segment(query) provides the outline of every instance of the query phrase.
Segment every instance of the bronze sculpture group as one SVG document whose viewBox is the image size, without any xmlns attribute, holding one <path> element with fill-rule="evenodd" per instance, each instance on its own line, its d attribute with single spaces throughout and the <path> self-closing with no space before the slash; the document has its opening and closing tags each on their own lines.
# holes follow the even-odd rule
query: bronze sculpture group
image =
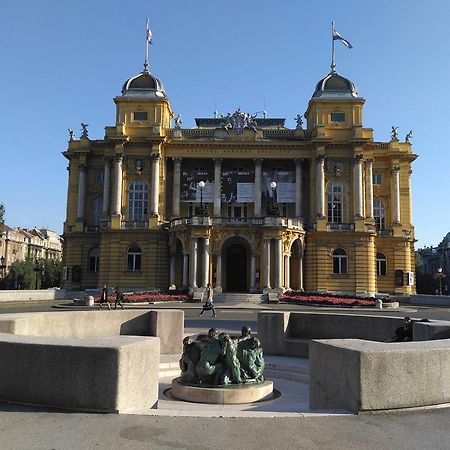
<svg viewBox="0 0 450 450">
<path fill-rule="evenodd" d="M 252 335 L 250 327 L 243 327 L 240 337 L 232 337 L 225 333 L 218 333 L 217 329 L 211 328 L 207 335 L 203 335 L 186 337 L 183 341 L 183 353 L 180 360 L 181 380 L 188 383 L 214 386 L 233 384 L 251 383 L 264 381 L 264 363 L 263 352 L 260 341 Z"/>
</svg>

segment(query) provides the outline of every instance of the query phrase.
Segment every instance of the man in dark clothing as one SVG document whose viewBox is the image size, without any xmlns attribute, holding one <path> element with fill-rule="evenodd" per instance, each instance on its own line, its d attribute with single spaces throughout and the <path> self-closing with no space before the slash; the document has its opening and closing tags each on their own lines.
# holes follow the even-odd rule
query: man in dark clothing
<svg viewBox="0 0 450 450">
<path fill-rule="evenodd" d="M 393 342 L 403 342 L 412 341 L 412 322 L 411 317 L 408 316 L 404 318 L 404 325 L 400 327 L 395 330 L 395 337 L 393 338 Z"/>
<path fill-rule="evenodd" d="M 119 287 L 116 287 L 115 290 L 115 298 L 114 309 L 117 309 L 117 305 L 120 305 L 123 310 L 124 308 L 123 303 L 122 303 L 124 299 L 123 293 L 120 291 Z"/>
<path fill-rule="evenodd" d="M 105 304 L 107 305 L 109 310 L 111 309 L 111 307 L 108 301 L 108 288 L 106 284 L 103 287 L 102 292 L 100 298 L 99 305 L 99 309 L 102 309 L 103 304 L 107 303 Z"/>
</svg>

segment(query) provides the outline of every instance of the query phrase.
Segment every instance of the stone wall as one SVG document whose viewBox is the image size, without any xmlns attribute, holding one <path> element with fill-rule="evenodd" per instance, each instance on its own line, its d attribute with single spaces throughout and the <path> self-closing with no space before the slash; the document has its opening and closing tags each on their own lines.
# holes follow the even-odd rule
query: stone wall
<svg viewBox="0 0 450 450">
<path fill-rule="evenodd" d="M 430 406 L 450 403 L 450 340 L 438 340 L 425 342 L 387 343 L 372 342 L 354 339 L 346 340 L 312 340 L 310 348 L 310 410 L 343 409 L 355 412 Z"/>
<path fill-rule="evenodd" d="M 163 309 L 146 311 L 138 310 L 102 311 L 73 311 L 11 314 L 4 314 L 0 316 L 0 332 L 33 336 L 43 336 L 59 338 L 88 338 L 106 336 L 133 335 L 142 336 L 155 336 L 161 338 L 161 354 L 176 354 L 182 352 L 182 342 L 184 335 L 184 312 L 180 310 Z"/>
<path fill-rule="evenodd" d="M 152 337 L 125 336 L 84 339 L 39 337 L 14 335 L 0 333 L 0 399 L 4 401 L 38 405 L 75 410 L 123 413 L 151 409 L 158 403 L 159 353 L 159 339 Z"/>
</svg>

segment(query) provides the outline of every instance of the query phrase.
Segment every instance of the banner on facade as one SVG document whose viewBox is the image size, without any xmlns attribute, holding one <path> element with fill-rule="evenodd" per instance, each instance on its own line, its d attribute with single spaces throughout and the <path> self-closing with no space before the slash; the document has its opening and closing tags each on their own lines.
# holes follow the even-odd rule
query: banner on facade
<svg viewBox="0 0 450 450">
<path fill-rule="evenodd" d="M 188 202 L 199 203 L 202 197 L 203 203 L 213 203 L 214 181 L 213 169 L 199 167 L 192 165 L 187 165 L 182 167 L 180 178 L 180 202 Z M 199 181 L 205 181 L 205 186 L 202 195 L 198 186 Z"/>
<path fill-rule="evenodd" d="M 221 199 L 222 203 L 249 203 L 254 202 L 254 171 L 247 169 L 239 169 L 237 170 L 234 169 L 222 171 Z"/>
<path fill-rule="evenodd" d="M 266 198 L 271 198 L 273 192 L 270 184 L 274 181 L 277 183 L 276 190 L 276 197 L 274 200 L 279 203 L 295 203 L 295 172 L 286 170 L 279 170 L 275 171 L 263 171 L 262 176 L 262 195 Z"/>
</svg>

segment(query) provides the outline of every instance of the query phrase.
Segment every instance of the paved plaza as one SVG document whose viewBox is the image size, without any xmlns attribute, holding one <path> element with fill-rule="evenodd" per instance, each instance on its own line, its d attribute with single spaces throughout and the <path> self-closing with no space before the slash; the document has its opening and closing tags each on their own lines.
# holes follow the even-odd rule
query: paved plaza
<svg viewBox="0 0 450 450">
<path fill-rule="evenodd" d="M 130 414 L 126 415 L 73 413 L 16 405 L 0 404 L 0 436 L 2 449 L 144 449 L 227 449 L 231 448 L 266 449 L 385 449 L 394 447 L 400 449 L 446 449 L 450 447 L 448 428 L 450 421 L 450 409 L 426 409 L 374 414 L 353 415 L 340 411 L 322 413 L 318 412 L 310 413 L 307 408 L 307 384 L 291 382 L 287 380 L 275 380 L 275 388 L 281 390 L 281 398 L 249 408 L 223 407 L 214 411 L 209 406 L 188 404 L 178 405 L 162 395 L 170 382 L 170 377 L 161 379 L 160 409 L 154 411 L 154 415 Z M 238 332 L 244 324 L 256 328 L 257 311 L 268 306 L 260 306 L 240 304 L 228 306 L 218 305 L 218 317 L 214 319 L 207 317 L 198 317 L 199 307 L 194 305 L 184 307 L 186 333 L 194 333 L 205 330 L 212 326 L 228 332 Z M 402 306 L 400 310 L 375 312 L 379 314 L 449 319 L 450 309 Z M 0 304 L 0 313 L 15 312 L 59 310 L 50 304 Z M 270 305 L 274 309 L 285 309 L 285 305 Z M 65 302 L 58 302 L 63 309 L 71 307 Z M 344 309 L 344 313 L 363 311 Z M 288 309 L 306 310 L 289 305 Z M 285 410 L 280 413 L 278 405 L 283 405 Z M 104 314 L 115 314 L 105 310 Z M 274 407 L 278 401 L 277 412 Z"/>
</svg>

